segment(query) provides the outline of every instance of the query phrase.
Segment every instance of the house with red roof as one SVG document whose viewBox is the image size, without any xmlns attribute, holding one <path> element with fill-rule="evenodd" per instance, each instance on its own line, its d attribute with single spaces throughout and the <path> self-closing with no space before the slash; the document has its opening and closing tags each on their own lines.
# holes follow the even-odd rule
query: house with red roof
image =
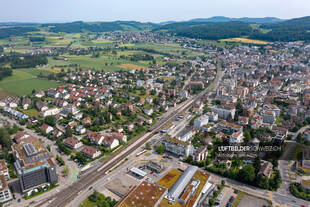
<svg viewBox="0 0 310 207">
<path fill-rule="evenodd" d="M 41 130 L 47 134 L 48 134 L 54 130 L 53 127 L 50 126 L 44 123 L 40 128 Z"/>
<path fill-rule="evenodd" d="M 98 157 L 101 155 L 101 151 L 98 149 L 94 147 L 90 146 L 85 146 L 82 150 L 81 152 L 87 157 L 91 159 L 97 158 Z"/>
<path fill-rule="evenodd" d="M 121 133 L 115 132 L 113 134 L 112 132 L 112 137 L 119 140 L 119 141 L 126 142 L 127 142 L 127 136 Z"/>
<path fill-rule="evenodd" d="M 100 134 L 95 132 L 89 131 L 87 134 L 87 138 L 93 143 L 97 145 L 101 145 L 104 139 L 104 136 Z"/>
<path fill-rule="evenodd" d="M 103 142 L 104 146 L 110 149 L 117 148 L 115 147 L 119 146 L 119 141 L 118 139 L 114 139 L 114 138 L 110 136 L 105 136 Z"/>
</svg>

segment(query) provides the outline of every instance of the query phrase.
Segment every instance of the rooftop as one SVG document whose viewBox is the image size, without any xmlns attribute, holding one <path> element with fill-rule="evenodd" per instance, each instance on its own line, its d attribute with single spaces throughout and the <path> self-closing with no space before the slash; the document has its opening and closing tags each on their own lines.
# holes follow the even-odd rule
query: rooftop
<svg viewBox="0 0 310 207">
<path fill-rule="evenodd" d="M 115 206 L 118 207 L 153 207 L 163 196 L 167 190 L 168 189 L 155 184 L 144 181 L 141 184 L 136 187 Z"/>
</svg>

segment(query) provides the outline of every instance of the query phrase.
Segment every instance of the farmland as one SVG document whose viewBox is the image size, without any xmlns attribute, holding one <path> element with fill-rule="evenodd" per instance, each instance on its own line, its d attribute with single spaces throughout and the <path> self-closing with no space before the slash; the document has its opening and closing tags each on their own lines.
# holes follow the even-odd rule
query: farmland
<svg viewBox="0 0 310 207">
<path fill-rule="evenodd" d="M 36 50 L 45 49 L 61 50 L 65 49 L 65 51 L 53 57 L 50 51 L 47 55 L 48 64 L 42 65 L 32 68 L 14 70 L 13 75 L 0 81 L 0 97 L 8 95 L 25 95 L 31 93 L 33 89 L 46 89 L 59 85 L 60 83 L 46 79 L 51 74 L 57 74 L 78 69 L 81 70 L 101 70 L 112 71 L 119 70 L 148 69 L 153 63 L 161 66 L 167 63 L 166 56 L 177 56 L 182 61 L 186 61 L 188 57 L 193 58 L 204 54 L 183 47 L 177 43 L 148 43 L 140 42 L 120 44 L 120 41 L 107 39 L 101 37 L 97 34 L 85 33 L 56 33 L 50 32 L 48 28 L 40 28 L 40 31 L 27 33 L 29 34 L 25 36 L 18 36 L 0 40 L 0 44 L 4 46 L 4 54 L 8 55 L 14 52 L 21 54 L 26 54 Z M 31 37 L 42 37 L 43 41 L 31 41 Z M 88 49 L 94 47 L 99 49 L 88 53 Z M 43 79 L 38 79 L 37 76 L 46 77 Z M 10 67 L 9 63 L 2 66 Z M 170 61 L 176 63 L 174 59 Z"/>
<path fill-rule="evenodd" d="M 228 39 L 223 39 L 219 41 L 226 42 L 234 42 L 241 43 L 250 44 L 263 45 L 267 45 L 268 43 L 269 42 L 258 40 L 256 40 L 244 38 L 232 38 Z"/>
</svg>

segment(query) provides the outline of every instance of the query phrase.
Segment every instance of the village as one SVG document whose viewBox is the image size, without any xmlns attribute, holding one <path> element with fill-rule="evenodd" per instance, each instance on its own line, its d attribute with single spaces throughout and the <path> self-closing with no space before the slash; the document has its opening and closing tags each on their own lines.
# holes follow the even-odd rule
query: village
<svg viewBox="0 0 310 207">
<path fill-rule="evenodd" d="M 12 129 L 5 134 L 6 139 L 1 146 L 2 153 L 8 153 L 13 156 L 2 156 L 0 175 L 2 189 L 0 193 L 0 199 L 2 203 L 30 205 L 31 200 L 38 203 L 56 189 L 62 189 L 100 168 L 101 163 L 108 162 L 110 157 L 119 153 L 151 132 L 151 140 L 140 146 L 104 178 L 102 187 L 91 187 L 77 202 L 81 202 L 93 193 L 104 192 L 119 202 L 116 206 L 134 206 L 138 202 L 145 202 L 147 206 L 167 206 L 176 202 L 183 206 L 233 206 L 234 202 L 238 202 L 239 206 L 247 206 L 248 202 L 255 199 L 268 205 L 287 203 L 304 204 L 300 189 L 310 190 L 310 148 L 310 80 L 309 71 L 310 45 L 303 42 L 277 42 L 264 45 L 253 45 L 233 44 L 226 47 L 220 47 L 215 44 L 206 44 L 195 39 L 177 37 L 149 32 L 130 32 L 126 33 L 107 33 L 98 38 L 117 42 L 110 46 L 118 53 L 122 52 L 122 44 L 152 43 L 161 44 L 180 44 L 186 51 L 168 55 L 160 51 L 162 65 L 153 60 L 149 67 L 135 69 L 106 71 L 89 69 L 83 70 L 76 65 L 72 65 L 70 70 L 62 71 L 51 79 L 61 82 L 59 86 L 45 90 L 33 90 L 31 95 L 2 97 L 0 101 L 1 125 Z M 262 149 L 243 153 L 230 151 L 222 159 L 220 149 L 224 146 L 248 146 Z M 33 54 L 52 54 L 55 47 L 45 50 L 41 48 L 26 52 Z M 71 48 L 75 52 L 101 51 L 107 48 Z M 205 55 L 192 57 L 189 51 Z M 66 58 L 66 53 L 57 56 L 63 60 Z M 126 189 L 122 191 L 120 183 L 125 183 Z M 119 59 L 133 58 L 125 55 Z M 173 115 L 179 112 L 183 113 L 174 118 Z M 109 182 L 118 176 L 118 181 Z M 247 185 L 243 189 L 238 183 Z M 255 190 L 247 190 L 255 186 Z M 148 51 L 154 55 L 155 51 Z M 271 151 L 271 147 L 278 147 Z"/>
</svg>

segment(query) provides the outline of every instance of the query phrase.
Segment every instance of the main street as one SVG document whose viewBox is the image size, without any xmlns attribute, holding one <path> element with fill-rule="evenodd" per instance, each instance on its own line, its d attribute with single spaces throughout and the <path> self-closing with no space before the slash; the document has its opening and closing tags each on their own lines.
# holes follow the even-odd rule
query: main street
<svg viewBox="0 0 310 207">
<path fill-rule="evenodd" d="M 62 207 L 67 206 L 77 197 L 91 186 L 95 184 L 98 180 L 108 174 L 108 171 L 120 163 L 128 156 L 134 152 L 138 148 L 145 144 L 149 140 L 159 131 L 164 127 L 186 111 L 191 107 L 193 103 L 201 98 L 206 94 L 214 90 L 218 84 L 223 74 L 221 66 L 221 63 L 218 63 L 218 67 L 217 74 L 214 80 L 207 89 L 202 92 L 191 99 L 188 100 L 176 107 L 169 114 L 169 116 L 165 116 L 154 125 L 150 128 L 149 132 L 140 137 L 116 154 L 113 155 L 104 161 L 101 166 L 98 167 L 98 169 L 91 172 L 86 176 L 81 177 L 79 180 L 56 194 L 53 193 L 49 198 L 45 199 L 41 202 L 34 204 L 38 207 L 44 204 L 48 203 L 48 206 L 53 207 Z"/>
</svg>

